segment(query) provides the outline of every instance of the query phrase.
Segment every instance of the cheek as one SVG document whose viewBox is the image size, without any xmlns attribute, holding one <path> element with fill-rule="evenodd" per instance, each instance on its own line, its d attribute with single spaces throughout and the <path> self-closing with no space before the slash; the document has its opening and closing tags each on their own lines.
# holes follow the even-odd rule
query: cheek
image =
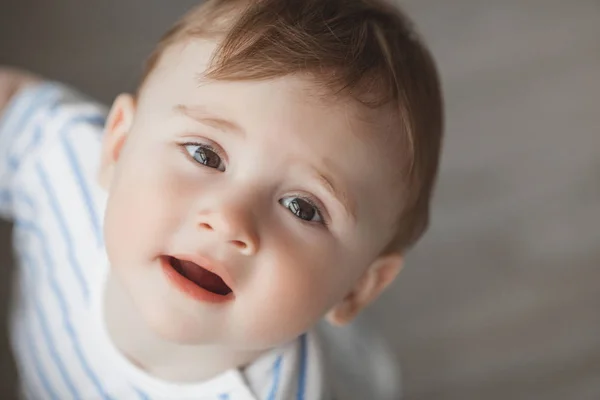
<svg viewBox="0 0 600 400">
<path fill-rule="evenodd" d="M 165 239 L 164 235 L 169 232 L 169 226 L 173 224 L 176 216 L 172 210 L 182 209 L 177 204 L 178 195 L 168 186 L 174 184 L 166 168 L 155 168 L 160 162 L 145 162 L 146 158 L 139 159 L 135 154 L 131 154 L 130 158 L 122 159 L 122 163 L 116 171 L 114 183 L 110 189 L 105 218 L 105 226 L 106 246 L 110 258 L 118 257 L 125 258 L 140 256 L 140 251 L 158 250 L 164 245 Z"/>
<path fill-rule="evenodd" d="M 258 342 L 266 345 L 279 344 L 290 340 L 309 329 L 349 291 L 351 274 L 344 274 L 343 261 L 336 255 L 331 246 L 312 246 L 311 251 L 306 251 L 306 247 L 295 245 L 281 243 L 269 248 L 270 254 L 261 260 L 259 272 L 253 275 L 252 280 L 247 286 L 252 288 L 253 298 L 250 305 L 252 320 L 248 320 L 244 331 Z"/>
</svg>

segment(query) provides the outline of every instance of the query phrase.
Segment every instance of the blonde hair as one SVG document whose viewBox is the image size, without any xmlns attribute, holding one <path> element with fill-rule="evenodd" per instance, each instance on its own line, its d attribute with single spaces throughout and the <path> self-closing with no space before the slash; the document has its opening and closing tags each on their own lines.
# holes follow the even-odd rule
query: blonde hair
<svg viewBox="0 0 600 400">
<path fill-rule="evenodd" d="M 208 0 L 187 13 L 164 35 L 147 61 L 142 82 L 150 75 L 166 49 L 175 44 L 192 38 L 219 38 L 219 45 L 205 74 L 206 78 L 220 80 L 263 80 L 296 73 L 308 73 L 332 94 L 350 96 L 369 108 L 392 104 L 397 111 L 402 125 L 398 130 L 406 139 L 410 161 L 403 173 L 405 194 L 397 221 L 396 234 L 386 251 L 409 248 L 420 238 L 428 226 L 430 203 L 438 167 L 443 127 L 443 105 L 439 79 L 433 58 L 414 30 L 410 21 L 400 10 L 380 0 Z"/>
</svg>

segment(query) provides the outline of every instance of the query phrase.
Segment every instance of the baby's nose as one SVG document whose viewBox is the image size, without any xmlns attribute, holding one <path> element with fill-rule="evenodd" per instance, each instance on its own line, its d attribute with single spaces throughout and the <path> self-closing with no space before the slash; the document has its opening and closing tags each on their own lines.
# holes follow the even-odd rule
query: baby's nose
<svg viewBox="0 0 600 400">
<path fill-rule="evenodd" d="M 231 207 L 223 207 L 217 210 L 199 213 L 198 228 L 203 231 L 207 231 L 218 236 L 220 240 L 226 242 L 226 244 L 243 254 L 248 255 L 254 254 L 258 251 L 259 239 L 250 215 L 242 210 L 237 210 Z"/>
</svg>

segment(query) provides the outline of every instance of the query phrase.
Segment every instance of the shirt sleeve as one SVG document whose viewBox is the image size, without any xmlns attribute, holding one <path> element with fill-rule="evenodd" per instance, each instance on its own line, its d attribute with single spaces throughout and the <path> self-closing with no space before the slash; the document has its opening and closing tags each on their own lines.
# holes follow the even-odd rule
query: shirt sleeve
<svg viewBox="0 0 600 400">
<path fill-rule="evenodd" d="M 13 211 L 15 203 L 15 193 L 19 185 L 18 179 L 20 171 L 23 165 L 36 156 L 44 145 L 58 136 L 66 120 L 76 115 L 88 114 L 93 118 L 97 118 L 99 124 L 103 123 L 106 113 L 104 108 L 76 91 L 64 85 L 54 82 L 42 82 L 25 88 L 18 92 L 11 100 L 0 116 L 0 218 L 11 220 L 14 216 Z"/>
</svg>

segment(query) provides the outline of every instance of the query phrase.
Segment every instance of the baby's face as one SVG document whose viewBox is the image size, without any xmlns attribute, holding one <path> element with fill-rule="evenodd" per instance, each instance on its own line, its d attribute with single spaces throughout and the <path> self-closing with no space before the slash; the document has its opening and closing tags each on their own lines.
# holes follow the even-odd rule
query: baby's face
<svg viewBox="0 0 600 400">
<path fill-rule="evenodd" d="M 128 291 L 142 316 L 156 332 L 172 341 L 191 344 L 215 343 L 247 349 L 267 348 L 291 340 L 317 322 L 324 314 L 348 295 L 393 234 L 392 223 L 398 212 L 398 188 L 388 127 L 365 120 L 378 115 L 355 116 L 357 111 L 350 103 L 317 97 L 311 80 L 290 76 L 275 80 L 235 82 L 199 81 L 199 72 L 204 70 L 214 45 L 198 41 L 169 49 L 140 93 L 132 124 L 127 127 L 123 147 L 115 146 L 116 161 L 110 182 L 105 225 L 106 246 L 113 271 Z"/>
</svg>

